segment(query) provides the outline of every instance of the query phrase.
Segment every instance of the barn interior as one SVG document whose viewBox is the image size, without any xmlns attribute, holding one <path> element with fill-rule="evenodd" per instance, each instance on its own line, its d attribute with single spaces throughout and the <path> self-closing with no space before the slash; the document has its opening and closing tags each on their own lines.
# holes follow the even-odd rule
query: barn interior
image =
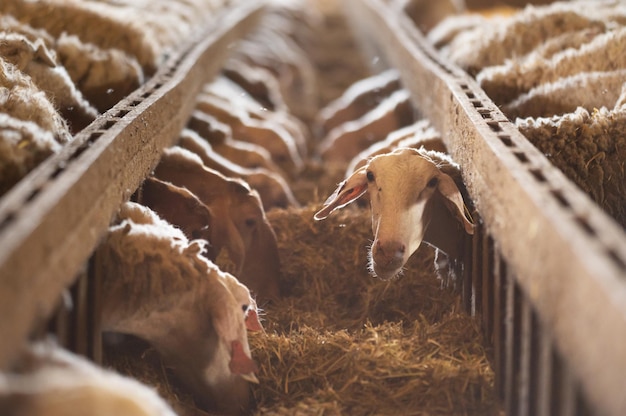
<svg viewBox="0 0 626 416">
<path fill-rule="evenodd" d="M 199 416 L 229 414 L 272 415 L 622 415 L 626 410 L 623 394 L 626 332 L 626 139 L 623 133 L 626 117 L 625 5 L 618 1 L 516 1 L 332 0 L 260 1 L 7 0 L 0 4 L 0 317 L 0 408 L 9 415 L 121 414 Z M 340 204 L 323 220 L 318 213 L 344 192 L 343 183 L 361 166 L 401 147 L 447 154 L 460 176 L 461 217 L 472 224 L 470 235 L 454 220 L 456 259 L 425 239 L 392 278 L 377 277 L 371 193 Z M 233 198 L 228 190 L 213 191 L 211 205 L 189 186 L 209 220 L 191 234 L 150 205 L 148 181 L 165 178 L 167 157 L 191 151 L 202 166 L 242 181 L 259 202 L 256 228 L 268 223 L 274 236 L 244 250 L 241 261 L 233 242 L 197 234 L 220 228 L 240 211 L 236 202 L 217 216 L 218 199 Z M 223 283 L 208 289 L 194 280 L 197 273 L 209 274 L 213 283 L 232 275 L 249 288 L 251 302 L 231 322 L 247 326 L 253 312 L 264 329 L 241 332 L 245 365 L 236 360 L 235 343 L 221 362 L 223 334 L 217 318 L 239 299 Z M 256 160 L 238 164 L 220 151 L 226 137 L 257 146 Z M 156 249 L 161 244 L 192 261 L 181 266 Z M 267 244 L 276 244 L 277 260 L 268 274 Z M 260 237 L 237 230 L 241 243 Z M 191 302 L 194 315 L 175 314 Z M 129 239 L 153 231 L 155 240 Z M 175 217 L 192 218 L 191 208 Z M 440 225 L 427 217 L 424 228 Z"/>
</svg>

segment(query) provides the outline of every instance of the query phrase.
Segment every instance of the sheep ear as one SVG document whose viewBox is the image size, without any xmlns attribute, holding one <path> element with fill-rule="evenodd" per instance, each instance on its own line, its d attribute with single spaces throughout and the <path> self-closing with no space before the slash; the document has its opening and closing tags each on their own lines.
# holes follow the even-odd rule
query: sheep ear
<svg viewBox="0 0 626 416">
<path fill-rule="evenodd" d="M 339 184 L 337 188 L 329 198 L 325 202 L 323 208 L 318 211 L 314 216 L 314 220 L 322 220 L 328 217 L 334 210 L 342 208 L 360 197 L 367 191 L 368 187 L 366 175 L 366 171 L 367 165 L 357 170 L 348 178 Z"/>
<path fill-rule="evenodd" d="M 453 179 L 449 176 L 445 174 L 441 174 L 438 189 L 440 193 L 444 198 L 444 202 L 448 208 L 462 224 L 466 232 L 471 235 L 474 233 L 474 225 L 465 215 L 466 209 L 460 192 Z"/>
</svg>

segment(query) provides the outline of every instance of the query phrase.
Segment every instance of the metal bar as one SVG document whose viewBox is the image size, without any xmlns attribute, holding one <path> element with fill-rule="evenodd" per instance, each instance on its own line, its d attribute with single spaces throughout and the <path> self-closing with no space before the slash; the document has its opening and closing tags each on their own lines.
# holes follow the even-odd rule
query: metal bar
<svg viewBox="0 0 626 416">
<path fill-rule="evenodd" d="M 233 1 L 193 39 L 176 54 L 143 86 L 88 126 L 57 154 L 47 159 L 11 190 L 0 202 L 0 284 L 4 288 L 0 293 L 0 369 L 8 365 L 36 322 L 47 317 L 62 290 L 71 284 L 79 269 L 90 256 L 121 203 L 126 200 L 158 160 L 162 149 L 174 142 L 193 109 L 195 96 L 203 85 L 216 74 L 229 52 L 231 44 L 245 35 L 261 14 L 263 2 Z"/>
<path fill-rule="evenodd" d="M 530 302 L 522 295 L 521 298 L 520 316 L 519 359 L 518 390 L 518 403 L 517 414 L 520 416 L 535 416 L 530 413 L 531 387 L 531 371 L 532 337 L 532 310 Z"/>
</svg>

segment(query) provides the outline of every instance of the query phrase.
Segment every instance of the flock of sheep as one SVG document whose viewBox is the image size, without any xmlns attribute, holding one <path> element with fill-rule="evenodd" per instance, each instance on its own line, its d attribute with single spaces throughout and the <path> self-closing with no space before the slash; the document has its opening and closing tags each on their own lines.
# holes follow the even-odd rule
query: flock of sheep
<svg viewBox="0 0 626 416">
<path fill-rule="evenodd" d="M 626 171 L 623 166 L 626 155 L 626 141 L 624 134 L 626 124 L 626 62 L 623 52 L 626 45 L 626 6 L 622 1 L 604 0 L 599 2 L 565 1 L 542 6 L 528 6 L 522 10 L 506 9 L 504 13 L 489 15 L 458 13 L 444 19 L 427 33 L 428 38 L 443 55 L 473 75 L 488 95 L 517 126 L 523 134 L 575 183 L 622 226 L 626 226 Z"/>
<path fill-rule="evenodd" d="M 102 269 L 102 328 L 107 332 L 135 335 L 151 344 L 205 410 L 231 414 L 247 413 L 254 405 L 249 383 L 259 383 L 247 331 L 263 331 L 260 306 L 281 297 L 281 263 L 275 234 L 266 212 L 317 203 L 316 220 L 323 220 L 335 210 L 359 201 L 371 207 L 373 240 L 369 256 L 369 271 L 384 280 L 396 277 L 423 241 L 438 248 L 437 266 L 441 275 L 453 276 L 456 260 L 462 257 L 464 235 L 474 233 L 470 201 L 463 186 L 459 166 L 447 156 L 439 133 L 416 113 L 396 71 L 390 70 L 358 80 L 318 112 L 317 69 L 302 47 L 308 26 L 320 17 L 297 2 L 290 6 L 279 1 L 272 3 L 254 34 L 237 44 L 220 74 L 202 88 L 192 115 L 174 147 L 165 149 L 157 166 L 132 197 L 122 205 L 95 254 Z M 126 1 L 5 0 L 0 5 L 0 191 L 5 192 L 80 130 L 151 76 L 167 54 L 227 2 L 194 0 Z M 594 139 L 593 154 L 585 163 L 585 170 L 610 168 L 594 164 L 626 149 L 613 133 L 617 127 L 594 128 L 600 115 L 618 122 L 624 117 L 621 54 L 598 60 L 595 51 L 619 50 L 625 12 L 619 4 L 605 2 L 587 9 L 576 3 L 533 9 L 499 20 L 454 15 L 429 31 L 429 38 L 445 54 L 474 75 L 531 140 L 550 127 L 562 134 L 583 129 Z M 46 340 L 28 346 L 14 372 L 0 374 L 0 404 L 9 406 L 14 414 L 73 414 L 89 407 L 93 414 L 170 415 L 176 411 L 149 387 L 84 360 Z M 323 205 L 293 187 L 312 162 L 340 171 Z M 621 172 L 606 173 L 601 199 L 620 219 L 623 211 L 611 204 L 623 200 L 609 196 L 613 186 L 623 191 L 623 157 Z M 573 92 L 607 89 L 602 101 L 592 92 L 581 97 Z M 582 53 L 599 66 L 580 66 Z M 578 100 L 588 97 L 590 109 L 578 108 Z M 558 105 L 542 104 L 558 95 Z M 542 32 L 543 38 L 522 35 Z"/>
<path fill-rule="evenodd" d="M 423 171 L 429 178 L 405 184 L 412 192 L 388 188 L 387 193 L 421 194 L 418 203 L 407 201 L 387 209 L 394 198 L 373 206 L 375 220 L 388 225 L 374 227 L 380 234 L 371 256 L 371 272 L 385 278 L 394 277 L 424 238 L 439 242 L 427 222 L 443 222 L 471 233 L 472 226 L 465 213 L 458 166 L 438 151 L 444 150 L 436 132 L 425 122 L 416 119 L 408 92 L 402 88 L 396 72 L 390 71 L 358 82 L 317 115 L 315 68 L 298 44 L 303 28 L 293 29 L 316 18 L 279 6 L 269 11 L 253 36 L 240 42 L 220 74 L 203 88 L 192 116 L 175 146 L 164 150 L 161 160 L 133 197 L 122 206 L 97 251 L 102 277 L 102 327 L 105 332 L 130 334 L 149 342 L 175 371 L 202 408 L 232 414 L 248 411 L 253 406 L 249 383 L 259 383 L 246 331 L 262 330 L 257 304 L 280 298 L 280 261 L 274 232 L 265 212 L 302 205 L 289 186 L 306 167 L 306 160 L 316 157 L 323 163 L 344 165 L 352 159 L 354 165 L 381 152 L 380 141 L 396 130 L 397 140 L 386 140 L 387 151 L 402 145 L 416 148 L 396 155 L 407 159 L 405 169 Z M 156 6 L 131 2 L 15 1 L 2 2 L 2 118 L 2 145 L 11 151 L 2 152 L 3 192 L 7 190 L 46 157 L 55 152 L 91 121 L 150 76 L 168 51 L 190 35 L 195 24 L 221 5 L 197 1 L 157 2 Z M 114 409 L 130 414 L 169 414 L 174 411 L 146 386 L 95 366 L 47 341 L 29 346 L 16 370 L 0 377 L 0 396 L 11 403 L 14 414 L 33 414 L 45 408 L 48 414 L 59 414 L 88 406 L 103 415 Z M 348 184 L 359 178 L 359 192 L 347 191 L 343 184 L 316 217 L 321 220 L 333 210 L 359 198 L 369 187 L 372 200 L 377 201 L 385 180 L 396 182 L 397 173 L 386 180 L 384 172 L 399 164 L 383 155 L 356 169 Z M 416 233 L 393 238 L 400 227 L 408 231 L 414 221 Z M 55 400 L 60 390 L 74 392 L 71 400 Z M 319 141 L 314 140 L 305 122 L 313 121 Z M 28 400 L 12 403 L 14 395 L 24 395 Z M 439 207 L 453 216 L 439 219 Z M 69 26 L 67 16 L 74 15 L 78 24 Z M 408 216 L 393 227 L 397 214 Z M 53 389 L 46 378 L 62 384 Z M 108 379 L 122 380 L 119 385 L 107 384 Z M 455 247 L 441 244 L 455 254 Z"/>
</svg>

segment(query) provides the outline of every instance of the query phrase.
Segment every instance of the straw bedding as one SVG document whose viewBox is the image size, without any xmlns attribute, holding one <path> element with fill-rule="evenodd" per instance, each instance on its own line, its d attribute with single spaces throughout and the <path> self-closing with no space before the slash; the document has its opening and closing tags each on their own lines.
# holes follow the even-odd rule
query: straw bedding
<svg viewBox="0 0 626 416">
<path fill-rule="evenodd" d="M 488 360 L 488 353 L 475 320 L 463 312 L 453 285 L 446 287 L 434 275 L 432 250 L 424 245 L 410 260 L 402 277 L 394 281 L 385 282 L 369 277 L 366 268 L 366 254 L 371 235 L 369 211 L 357 208 L 344 210 L 322 222 L 315 222 L 312 218 L 318 204 L 310 204 L 306 208 L 269 211 L 268 217 L 275 229 L 281 254 L 284 298 L 273 304 L 261 305 L 266 333 L 249 333 L 252 355 L 259 365 L 259 384 L 252 388 L 258 407 L 254 414 L 262 415 L 323 414 L 330 415 L 345 414 L 484 415 L 497 414 L 498 410 L 493 389 L 494 375 Z M 148 347 L 134 340 L 117 348 L 108 348 L 108 364 L 157 388 L 181 415 L 202 415 L 206 413 L 196 408 L 190 396 L 180 389 L 170 371 L 164 368 L 155 352 Z"/>
</svg>

